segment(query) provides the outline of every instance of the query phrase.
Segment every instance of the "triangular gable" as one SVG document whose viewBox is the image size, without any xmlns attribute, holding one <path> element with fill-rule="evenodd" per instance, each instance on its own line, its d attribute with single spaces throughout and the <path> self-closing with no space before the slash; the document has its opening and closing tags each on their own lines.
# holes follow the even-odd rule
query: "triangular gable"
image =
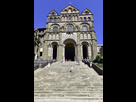
<svg viewBox="0 0 136 102">
<path fill-rule="evenodd" d="M 90 13 L 92 12 L 86 8 L 84 11 L 81 12 L 84 13 L 87 11 Z"/>
<path fill-rule="evenodd" d="M 52 14 L 53 13 L 58 15 L 58 13 L 54 10 L 53 10 L 48 14 Z"/>
<path fill-rule="evenodd" d="M 66 9 L 71 8 L 77 10 L 78 11 L 80 10 L 71 5 L 68 5 L 68 6 L 61 10 L 62 11 Z"/>
</svg>

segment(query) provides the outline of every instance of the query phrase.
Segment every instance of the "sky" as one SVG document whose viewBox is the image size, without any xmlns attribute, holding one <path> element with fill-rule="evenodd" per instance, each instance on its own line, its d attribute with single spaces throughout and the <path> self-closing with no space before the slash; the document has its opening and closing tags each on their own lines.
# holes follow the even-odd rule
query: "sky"
<svg viewBox="0 0 136 102">
<path fill-rule="evenodd" d="M 94 28 L 96 35 L 97 41 L 97 45 L 102 44 L 103 44 L 103 0 L 34 0 L 34 28 L 46 28 L 46 25 L 47 17 L 49 13 L 50 12 L 54 9 L 58 14 L 59 15 L 60 15 L 60 11 L 70 4 L 71 1 L 71 5 L 78 9 L 79 9 L 79 13 L 81 16 L 81 12 L 86 9 L 86 8 L 90 10 L 93 15 L 94 24 Z"/>
</svg>

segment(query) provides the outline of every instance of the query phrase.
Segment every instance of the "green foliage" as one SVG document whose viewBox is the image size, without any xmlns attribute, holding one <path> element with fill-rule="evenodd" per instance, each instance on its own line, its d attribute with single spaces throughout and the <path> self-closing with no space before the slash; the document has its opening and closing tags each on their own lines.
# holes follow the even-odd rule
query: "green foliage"
<svg viewBox="0 0 136 102">
<path fill-rule="evenodd" d="M 96 58 L 91 62 L 95 63 L 95 62 L 99 63 L 103 63 L 103 56 L 97 55 Z"/>
</svg>

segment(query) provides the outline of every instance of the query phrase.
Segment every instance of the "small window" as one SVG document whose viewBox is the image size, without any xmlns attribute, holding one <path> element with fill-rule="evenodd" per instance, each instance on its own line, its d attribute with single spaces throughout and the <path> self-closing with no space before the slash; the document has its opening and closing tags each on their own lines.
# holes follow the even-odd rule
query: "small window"
<svg viewBox="0 0 136 102">
<path fill-rule="evenodd" d="M 52 22 L 52 19 L 50 19 L 50 22 Z"/>
<path fill-rule="evenodd" d="M 87 31 L 87 27 L 85 26 L 83 26 L 82 29 L 82 31 Z"/>
<path fill-rule="evenodd" d="M 68 20 L 71 20 L 71 16 L 70 17 L 69 15 Z"/>
<path fill-rule="evenodd" d="M 84 18 L 84 21 L 86 21 L 86 18 Z"/>
<path fill-rule="evenodd" d="M 67 31 L 72 31 L 72 26 L 68 26 L 67 29 Z"/>
<path fill-rule="evenodd" d="M 42 56 L 42 52 L 40 52 L 40 56 Z"/>
<path fill-rule="evenodd" d="M 86 11 L 85 15 L 89 14 L 87 13 Z"/>
<path fill-rule="evenodd" d="M 51 15 L 54 16 L 54 13 Z"/>
<path fill-rule="evenodd" d="M 54 19 L 54 22 L 56 22 L 56 19 Z"/>
<path fill-rule="evenodd" d="M 58 30 L 57 26 L 56 28 L 55 26 L 53 29 L 53 32 L 57 32 Z"/>
<path fill-rule="evenodd" d="M 91 20 L 89 16 L 88 21 L 90 21 Z"/>
</svg>

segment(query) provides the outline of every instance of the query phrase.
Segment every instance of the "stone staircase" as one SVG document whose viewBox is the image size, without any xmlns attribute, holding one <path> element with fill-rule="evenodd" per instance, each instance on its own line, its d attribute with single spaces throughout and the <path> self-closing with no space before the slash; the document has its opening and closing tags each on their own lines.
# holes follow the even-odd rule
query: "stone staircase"
<svg viewBox="0 0 136 102">
<path fill-rule="evenodd" d="M 75 102 L 78 100 L 83 100 L 86 102 L 88 102 L 84 100 L 89 100 L 89 102 L 103 102 L 103 76 L 98 75 L 94 70 L 93 68 L 89 68 L 88 66 L 81 62 L 80 61 L 80 65 L 77 65 L 76 62 L 72 62 L 64 62 L 62 63 L 58 62 L 51 64 L 50 68 L 47 68 L 47 66 L 43 68 L 40 68 L 35 71 L 34 72 L 34 101 L 37 102 L 63 102 L 63 100 L 65 100 L 64 102 Z M 73 71 L 71 74 L 70 70 L 70 66 L 73 65 Z M 56 100 L 57 101 L 52 101 L 52 100 Z M 72 101 L 73 100 L 75 101 Z"/>
</svg>

